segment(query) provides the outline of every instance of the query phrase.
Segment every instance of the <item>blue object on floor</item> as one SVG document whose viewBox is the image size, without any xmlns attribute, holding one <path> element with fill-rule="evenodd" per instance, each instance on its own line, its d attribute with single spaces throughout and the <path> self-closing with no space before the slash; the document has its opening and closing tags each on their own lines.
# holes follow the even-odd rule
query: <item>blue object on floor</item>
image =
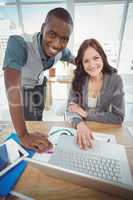
<svg viewBox="0 0 133 200">
<path fill-rule="evenodd" d="M 25 161 L 21 161 L 20 163 L 15 166 L 15 167 L 10 170 L 4 175 L 0 178 L 0 196 L 7 196 L 9 193 L 13 188 L 16 183 L 20 177 L 24 170 L 27 165 L 27 162 Z M 13 139 L 18 143 L 19 143 L 19 139 L 17 134 L 15 133 L 11 133 L 11 134 L 8 139 L 12 138 Z M 34 150 L 26 149 L 26 150 L 29 154 L 28 158 L 29 157 L 32 157 L 35 152 Z"/>
</svg>

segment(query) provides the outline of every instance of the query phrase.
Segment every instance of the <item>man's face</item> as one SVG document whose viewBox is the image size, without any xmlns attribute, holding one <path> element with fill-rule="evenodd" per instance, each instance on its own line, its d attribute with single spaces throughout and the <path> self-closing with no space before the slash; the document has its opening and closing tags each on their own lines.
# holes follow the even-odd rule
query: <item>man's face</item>
<svg viewBox="0 0 133 200">
<path fill-rule="evenodd" d="M 51 17 L 48 22 L 43 25 L 43 29 L 42 44 L 42 48 L 46 56 L 49 57 L 49 58 L 54 56 L 61 51 L 66 47 L 69 40 L 70 35 L 72 31 L 72 26 L 61 19 L 56 17 Z"/>
</svg>

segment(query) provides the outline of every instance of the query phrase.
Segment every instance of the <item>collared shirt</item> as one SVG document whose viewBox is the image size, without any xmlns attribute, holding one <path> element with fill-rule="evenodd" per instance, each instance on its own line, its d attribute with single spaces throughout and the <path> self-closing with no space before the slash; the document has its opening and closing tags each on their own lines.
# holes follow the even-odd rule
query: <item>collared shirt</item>
<svg viewBox="0 0 133 200">
<path fill-rule="evenodd" d="M 9 37 L 5 54 L 3 65 L 3 69 L 8 67 L 21 71 L 21 68 L 26 64 L 28 55 L 27 48 L 27 43 L 24 37 L 18 35 L 14 35 Z M 38 47 L 40 55 L 44 69 L 45 70 L 51 67 L 53 67 L 52 66 L 54 62 L 54 57 L 50 58 L 47 58 L 42 49 L 41 44 L 41 34 L 40 32 L 36 34 Z M 71 53 L 69 49 L 65 48 L 62 52 L 62 55 L 61 60 L 70 62 L 74 57 Z"/>
</svg>

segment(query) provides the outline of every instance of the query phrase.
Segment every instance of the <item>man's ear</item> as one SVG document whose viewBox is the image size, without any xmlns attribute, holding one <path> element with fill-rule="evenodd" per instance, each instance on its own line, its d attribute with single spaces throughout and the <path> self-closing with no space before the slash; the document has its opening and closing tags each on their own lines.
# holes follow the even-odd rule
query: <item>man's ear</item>
<svg viewBox="0 0 133 200">
<path fill-rule="evenodd" d="M 45 26 L 45 23 L 43 23 L 41 27 L 41 32 L 42 34 Z"/>
</svg>

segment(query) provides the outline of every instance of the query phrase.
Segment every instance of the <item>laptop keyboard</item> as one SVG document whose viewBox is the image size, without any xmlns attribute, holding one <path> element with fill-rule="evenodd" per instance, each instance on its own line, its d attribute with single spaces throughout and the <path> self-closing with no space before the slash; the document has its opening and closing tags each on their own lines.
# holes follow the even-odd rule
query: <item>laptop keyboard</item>
<svg viewBox="0 0 133 200">
<path fill-rule="evenodd" d="M 54 153 L 49 161 L 49 163 L 60 167 L 78 172 L 104 180 L 110 181 L 116 183 L 122 183 L 122 179 L 120 169 L 120 164 L 119 160 L 111 159 L 103 157 L 97 156 L 93 154 L 82 153 L 74 151 L 74 152 L 64 150 L 58 147 L 56 147 L 56 149 Z"/>
</svg>

